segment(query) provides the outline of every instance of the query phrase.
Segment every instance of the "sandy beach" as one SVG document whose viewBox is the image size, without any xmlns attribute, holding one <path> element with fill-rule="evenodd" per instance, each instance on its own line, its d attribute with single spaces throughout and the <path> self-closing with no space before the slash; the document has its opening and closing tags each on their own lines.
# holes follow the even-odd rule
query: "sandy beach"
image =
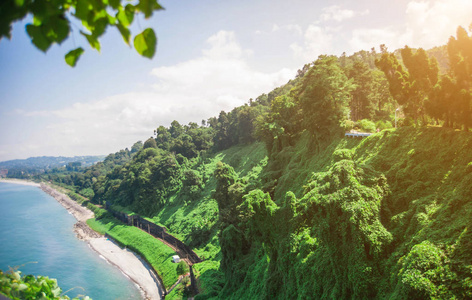
<svg viewBox="0 0 472 300">
<path fill-rule="evenodd" d="M 74 216 L 78 222 L 73 226 L 78 238 L 89 243 L 90 247 L 110 263 L 118 268 L 135 283 L 137 284 L 142 291 L 145 299 L 149 299 L 153 300 L 160 299 L 163 293 L 156 275 L 148 265 L 141 261 L 139 257 L 129 250 L 121 248 L 110 240 L 102 236 L 88 227 L 86 220 L 94 217 L 94 213 L 88 209 L 82 206 L 64 194 L 59 192 L 48 185 L 42 183 L 37 185 L 45 192 L 52 196 Z"/>
<path fill-rule="evenodd" d="M 1 182 L 16 184 L 26 185 L 31 186 L 40 187 L 40 184 L 37 183 L 32 181 L 19 179 L 1 178 L 0 181 Z"/>
<path fill-rule="evenodd" d="M 158 280 L 156 276 L 149 266 L 147 266 L 141 262 L 139 258 L 132 252 L 126 249 L 123 249 L 103 236 L 100 238 L 94 238 L 89 240 L 89 245 L 109 262 L 116 266 L 134 282 L 144 290 L 146 286 L 145 295 L 146 293 L 146 299 L 161 299 L 162 290 L 159 287 Z"/>
</svg>

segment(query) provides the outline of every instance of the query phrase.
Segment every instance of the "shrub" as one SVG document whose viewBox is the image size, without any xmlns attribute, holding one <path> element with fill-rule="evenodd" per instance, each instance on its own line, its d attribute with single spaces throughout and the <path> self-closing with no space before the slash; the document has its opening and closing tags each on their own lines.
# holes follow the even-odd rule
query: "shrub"
<svg viewBox="0 0 472 300">
<path fill-rule="evenodd" d="M 179 262 L 176 268 L 177 275 L 184 275 L 188 273 L 189 272 L 189 268 L 187 264 L 183 260 Z"/>
<path fill-rule="evenodd" d="M 385 122 L 381 120 L 375 123 L 377 128 L 380 130 L 389 129 L 389 128 L 393 128 L 393 126 L 391 122 L 389 121 L 385 121 Z"/>
<path fill-rule="evenodd" d="M 376 131 L 376 126 L 374 122 L 366 119 L 365 119 L 358 121 L 357 124 L 360 128 L 362 131 L 366 132 L 370 132 L 372 133 Z"/>
<path fill-rule="evenodd" d="M 348 159 L 352 159 L 353 155 L 353 153 L 351 149 L 337 149 L 333 154 L 333 158 L 334 162 L 337 162 L 341 160 Z"/>
<path fill-rule="evenodd" d="M 53 299 L 62 300 L 71 299 L 67 296 L 63 295 L 63 291 L 58 285 L 56 279 L 51 279 L 45 276 L 37 276 L 29 275 L 21 276 L 21 271 L 10 269 L 10 271 L 4 273 L 1 269 L 0 272 L 0 295 L 5 295 L 12 299 Z M 92 299 L 85 295 L 84 300 L 90 300 Z M 72 298 L 74 300 L 80 298 Z"/>
<path fill-rule="evenodd" d="M 341 125 L 341 126 L 345 131 L 349 131 L 353 129 L 355 124 L 355 122 L 351 120 L 344 120 Z"/>
</svg>

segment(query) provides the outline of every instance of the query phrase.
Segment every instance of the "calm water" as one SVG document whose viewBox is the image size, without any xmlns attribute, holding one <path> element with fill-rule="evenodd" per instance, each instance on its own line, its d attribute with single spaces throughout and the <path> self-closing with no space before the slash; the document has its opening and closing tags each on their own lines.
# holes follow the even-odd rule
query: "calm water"
<svg viewBox="0 0 472 300">
<path fill-rule="evenodd" d="M 78 287 L 66 293 L 70 298 L 80 295 L 88 295 L 95 300 L 118 299 L 142 299 L 140 293 L 136 286 L 123 275 L 120 271 L 103 260 L 84 242 L 77 239 L 73 231 L 73 226 L 76 221 L 57 201 L 36 187 L 5 183 L 0 182 L 0 269 L 6 271 L 10 267 L 20 266 L 23 275 L 29 274 L 49 276 L 51 278 L 56 278 L 60 287 L 65 291 Z"/>
</svg>

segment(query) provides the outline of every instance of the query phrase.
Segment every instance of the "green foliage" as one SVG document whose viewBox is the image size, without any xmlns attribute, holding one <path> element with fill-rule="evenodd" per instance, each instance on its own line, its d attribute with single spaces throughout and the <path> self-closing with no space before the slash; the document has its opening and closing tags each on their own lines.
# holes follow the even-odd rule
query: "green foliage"
<svg viewBox="0 0 472 300">
<path fill-rule="evenodd" d="M 156 50 L 157 40 L 154 30 L 151 28 L 147 28 L 141 33 L 137 35 L 136 36 L 134 40 L 134 46 L 138 53 L 143 56 L 148 58 L 152 58 L 154 55 Z"/>
<path fill-rule="evenodd" d="M 352 160 L 353 156 L 353 151 L 350 149 L 338 149 L 333 152 L 333 161 L 337 162 L 343 160 Z"/>
<path fill-rule="evenodd" d="M 358 121 L 357 124 L 362 132 L 367 132 L 372 133 L 376 131 L 376 124 L 373 122 L 369 120 L 365 119 Z"/>
<path fill-rule="evenodd" d="M 95 218 L 97 220 L 99 220 L 106 217 L 106 218 L 110 218 L 111 216 L 111 215 L 108 211 L 93 204 L 89 202 L 88 202 L 86 206 L 89 209 L 94 212 Z M 101 234 L 105 234 L 105 232 L 100 232 Z"/>
<path fill-rule="evenodd" d="M 342 121 L 347 118 L 348 112 L 347 106 L 350 96 L 350 92 L 356 87 L 348 79 L 339 65 L 336 58 L 332 56 L 320 56 L 314 63 L 314 65 L 303 78 L 301 85 L 297 93 L 298 100 L 303 111 L 304 121 L 305 126 L 312 134 L 322 138 L 328 138 L 339 131 Z"/>
<path fill-rule="evenodd" d="M 375 127 L 379 129 L 381 131 L 385 129 L 393 128 L 393 126 L 391 122 L 389 121 L 385 121 L 385 122 L 381 120 L 375 123 Z"/>
<path fill-rule="evenodd" d="M 52 44 L 61 44 L 70 34 L 74 29 L 72 25 L 73 21 L 78 21 L 83 27 L 78 31 L 84 36 L 91 47 L 100 51 L 100 44 L 98 40 L 105 32 L 108 26 L 116 27 L 122 35 L 126 43 L 129 44 L 131 34 L 129 29 L 134 19 L 134 15 L 142 13 L 146 19 L 151 17 L 154 12 L 164 8 L 155 0 L 141 0 L 135 5 L 118 0 L 108 1 L 101 0 L 97 1 L 85 0 L 70 1 L 66 0 L 49 1 L 43 0 L 38 1 L 26 0 L 22 1 L 14 0 L 6 0 L 1 4 L 0 15 L 0 39 L 4 37 L 11 38 L 12 23 L 22 19 L 28 15 L 32 15 L 34 23 L 26 25 L 26 30 L 33 43 L 39 50 L 46 52 Z M 148 28 L 134 38 L 134 46 L 140 55 L 150 58 L 154 56 L 157 40 L 153 29 Z M 67 53 L 65 57 L 66 63 L 73 67 L 75 66 L 79 57 L 85 50 L 80 47 Z"/>
<path fill-rule="evenodd" d="M 300 70 L 296 79 L 239 107 L 197 124 L 182 125 L 174 120 L 169 128 L 161 126 L 154 131 L 155 137 L 107 158 L 103 164 L 86 169 L 85 173 L 59 173 L 55 179 L 85 194 L 92 188 L 95 202 L 107 201 L 120 210 L 145 215 L 193 248 L 205 261 L 194 266 L 201 293 L 195 298 L 253 299 L 322 298 L 471 298 L 472 259 L 470 250 L 472 210 L 471 134 L 440 128 L 407 128 L 391 129 L 397 103 L 403 106 L 401 126 L 428 123 L 432 117 L 454 126 L 462 125 L 468 91 L 464 84 L 458 91 L 459 81 L 469 83 L 466 62 L 469 56 L 463 50 L 471 38 L 461 30 L 450 47 L 456 63 L 448 77 L 438 78 L 438 67 L 424 50 L 406 48 L 391 54 L 382 46 L 382 54 L 364 51 L 339 58 L 324 56 Z M 89 221 L 96 230 L 112 235 L 124 245 L 148 248 L 152 241 L 135 240 L 135 233 L 111 220 L 96 207 L 101 222 Z M 355 128 L 368 132 L 383 131 L 364 139 L 346 139 L 338 132 Z M 442 111 L 441 105 L 459 96 L 464 97 L 454 109 Z M 156 269 L 167 272 L 168 279 L 180 272 L 156 262 Z M 129 11 L 121 11 L 122 23 L 131 22 Z M 171 297 L 187 296 L 183 288 L 178 288 Z M 383 72 L 374 70 L 376 64 Z"/>
<path fill-rule="evenodd" d="M 417 299 L 437 299 L 454 298 L 454 295 L 448 291 L 448 285 L 453 277 L 447 263 L 447 257 L 442 250 L 427 240 L 422 243 L 415 245 L 407 255 L 403 257 L 399 261 L 401 268 L 398 274 L 399 279 L 395 291 L 395 295 L 400 298 Z"/>
<path fill-rule="evenodd" d="M 219 237 L 223 256 L 221 267 L 225 271 L 226 283 L 218 296 L 222 298 L 290 298 L 295 295 L 300 298 L 397 298 L 420 299 L 467 298 L 472 295 L 470 281 L 472 261 L 470 253 L 469 230 L 472 211 L 470 188 L 472 182 L 469 165 L 472 159 L 469 148 L 472 144 L 470 134 L 437 128 L 421 129 L 404 128 L 395 130 L 386 130 L 361 141 L 334 140 L 314 157 L 306 147 L 309 143 L 303 135 L 294 148 L 286 148 L 270 159 L 268 167 L 278 162 L 284 166 L 273 199 L 261 191 L 251 191 L 243 197 L 244 201 L 238 207 L 238 221 L 224 228 Z M 304 190 L 295 194 L 288 191 L 296 189 L 304 181 Z M 250 284 L 251 280 L 257 280 L 257 287 Z M 312 170 L 311 177 L 303 170 Z"/>
<path fill-rule="evenodd" d="M 184 275 L 188 273 L 189 272 L 189 268 L 185 261 L 180 261 L 177 266 L 176 271 L 178 275 Z"/>
<path fill-rule="evenodd" d="M 377 56 L 375 51 L 366 55 L 364 50 L 359 53 L 356 53 L 345 60 L 353 62 L 345 68 L 348 78 L 353 80 L 355 88 L 351 93 L 352 97 L 349 104 L 350 112 L 350 118 L 355 121 L 363 119 L 374 119 L 385 118 L 394 108 L 393 100 L 388 90 L 388 82 L 383 73 L 373 67 L 373 62 Z"/>
<path fill-rule="evenodd" d="M 172 261 L 172 256 L 176 254 L 173 250 L 162 242 L 136 227 L 128 226 L 113 218 L 103 218 L 99 220 L 95 219 L 88 219 L 87 224 L 94 230 L 103 234 L 107 234 L 123 246 L 129 248 L 142 256 L 153 268 L 162 280 L 166 288 L 169 288 L 177 281 L 178 277 L 176 266 Z"/>
<path fill-rule="evenodd" d="M 70 51 L 65 55 L 65 59 L 66 63 L 72 67 L 75 67 L 77 62 L 80 57 L 84 52 L 84 49 L 81 47 L 75 49 Z"/>
<path fill-rule="evenodd" d="M 11 269 L 7 272 L 0 271 L 0 294 L 4 295 L 14 300 L 21 299 L 29 300 L 38 299 L 49 299 L 60 300 L 71 299 L 67 296 L 63 295 L 62 289 L 58 285 L 56 279 L 51 279 L 45 276 L 22 275 L 21 271 Z M 92 299 L 87 296 L 79 296 L 72 299 L 82 299 L 87 300 Z"/>
</svg>

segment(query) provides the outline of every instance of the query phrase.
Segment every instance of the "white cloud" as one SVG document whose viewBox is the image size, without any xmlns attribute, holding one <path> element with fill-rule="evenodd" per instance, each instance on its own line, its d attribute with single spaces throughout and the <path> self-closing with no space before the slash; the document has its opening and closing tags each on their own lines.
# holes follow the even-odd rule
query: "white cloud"
<svg viewBox="0 0 472 300">
<path fill-rule="evenodd" d="M 332 33 L 334 30 L 331 28 L 317 26 L 312 24 L 313 25 L 309 25 L 304 34 L 304 40 L 302 46 L 298 43 L 293 43 L 289 46 L 293 52 L 295 57 L 301 59 L 306 62 L 312 61 L 316 59 L 319 55 L 324 54 L 331 54 L 333 50 L 333 43 L 334 37 Z"/>
<path fill-rule="evenodd" d="M 303 31 L 301 26 L 297 24 L 293 24 L 283 25 L 273 23 L 271 29 L 269 30 L 261 30 L 259 29 L 253 32 L 257 35 L 260 35 L 265 34 L 265 35 L 274 33 L 279 34 L 283 33 L 284 34 L 288 33 L 291 34 L 302 35 Z"/>
<path fill-rule="evenodd" d="M 286 26 L 287 30 L 288 30 L 295 33 L 299 35 L 302 35 L 303 33 L 303 31 L 300 25 L 296 24 L 290 24 Z"/>
<path fill-rule="evenodd" d="M 369 10 L 366 10 L 362 12 L 356 12 L 352 10 L 347 9 L 343 9 L 339 6 L 338 5 L 334 5 L 329 7 L 323 8 L 322 13 L 320 17 L 320 20 L 324 22 L 332 20 L 339 22 L 352 18 L 359 15 L 364 15 L 369 14 Z"/>
<path fill-rule="evenodd" d="M 221 110 L 227 111 L 277 87 L 294 77 L 295 70 L 284 69 L 271 73 L 265 73 L 255 70 L 246 62 L 252 52 L 240 46 L 233 32 L 221 31 L 207 39 L 209 47 L 202 51 L 202 56 L 175 65 L 155 68 L 149 74 L 156 79 L 156 84 L 144 91 L 117 95 L 85 103 L 76 103 L 69 107 L 60 110 L 30 112 L 16 111 L 21 116 L 47 117 L 48 123 L 44 128 L 34 128 L 34 133 L 29 138 L 27 147 L 14 151 L 13 147 L 19 146 L 15 143 L 10 150 L 7 144 L 5 150 L 19 157 L 30 157 L 30 151 L 34 148 L 36 153 L 42 153 L 46 155 L 71 155 L 104 154 L 117 151 L 125 147 L 129 147 L 138 140 L 143 140 L 152 135 L 154 129 L 160 125 L 168 126 L 174 119 L 185 125 L 192 121 L 199 123 L 203 119 L 218 115 Z"/>
<path fill-rule="evenodd" d="M 406 21 L 404 27 L 386 27 L 373 29 L 371 28 L 357 28 L 352 31 L 352 37 L 349 43 L 352 51 L 357 51 L 362 49 L 366 50 L 384 43 L 392 50 L 404 47 L 404 46 L 429 48 L 446 44 L 450 35 L 455 35 L 457 27 L 460 25 L 467 28 L 472 20 L 472 1 L 466 0 L 438 0 L 436 1 L 410 1 L 406 6 L 405 13 Z"/>
<path fill-rule="evenodd" d="M 352 31 L 352 37 L 349 42 L 349 46 L 352 51 L 369 50 L 373 47 L 377 47 L 381 44 L 387 45 L 392 50 L 399 48 L 404 46 L 404 42 L 399 38 L 399 34 L 391 28 L 381 28 L 379 29 L 356 29 Z"/>
<path fill-rule="evenodd" d="M 152 74 L 158 78 L 158 84 L 154 85 L 156 94 L 168 99 L 172 98 L 182 104 L 182 109 L 193 104 L 198 100 L 198 105 L 202 107 L 204 111 L 211 112 L 211 115 L 215 115 L 222 109 L 228 110 L 247 101 L 250 97 L 255 98 L 264 92 L 268 92 L 275 87 L 284 83 L 294 76 L 295 72 L 286 68 L 273 73 L 263 73 L 252 69 L 246 61 L 245 57 L 249 56 L 252 52 L 241 49 L 232 32 L 219 32 L 208 40 L 211 46 L 210 50 L 204 50 L 201 57 L 172 66 L 152 69 Z"/>
<path fill-rule="evenodd" d="M 409 45 L 429 48 L 447 43 L 448 39 L 451 35 L 455 35 L 457 27 L 461 25 L 467 28 L 472 21 L 472 1 L 468 0 L 439 0 L 437 1 L 412 1 L 408 3 L 406 10 L 407 21 L 406 28 L 404 35 Z"/>
<path fill-rule="evenodd" d="M 215 59 L 241 58 L 245 54 L 251 54 L 251 50 L 243 50 L 237 42 L 235 36 L 234 32 L 223 31 L 219 31 L 219 32 L 207 39 L 207 43 L 212 47 L 203 51 L 204 56 L 210 57 Z"/>
</svg>

